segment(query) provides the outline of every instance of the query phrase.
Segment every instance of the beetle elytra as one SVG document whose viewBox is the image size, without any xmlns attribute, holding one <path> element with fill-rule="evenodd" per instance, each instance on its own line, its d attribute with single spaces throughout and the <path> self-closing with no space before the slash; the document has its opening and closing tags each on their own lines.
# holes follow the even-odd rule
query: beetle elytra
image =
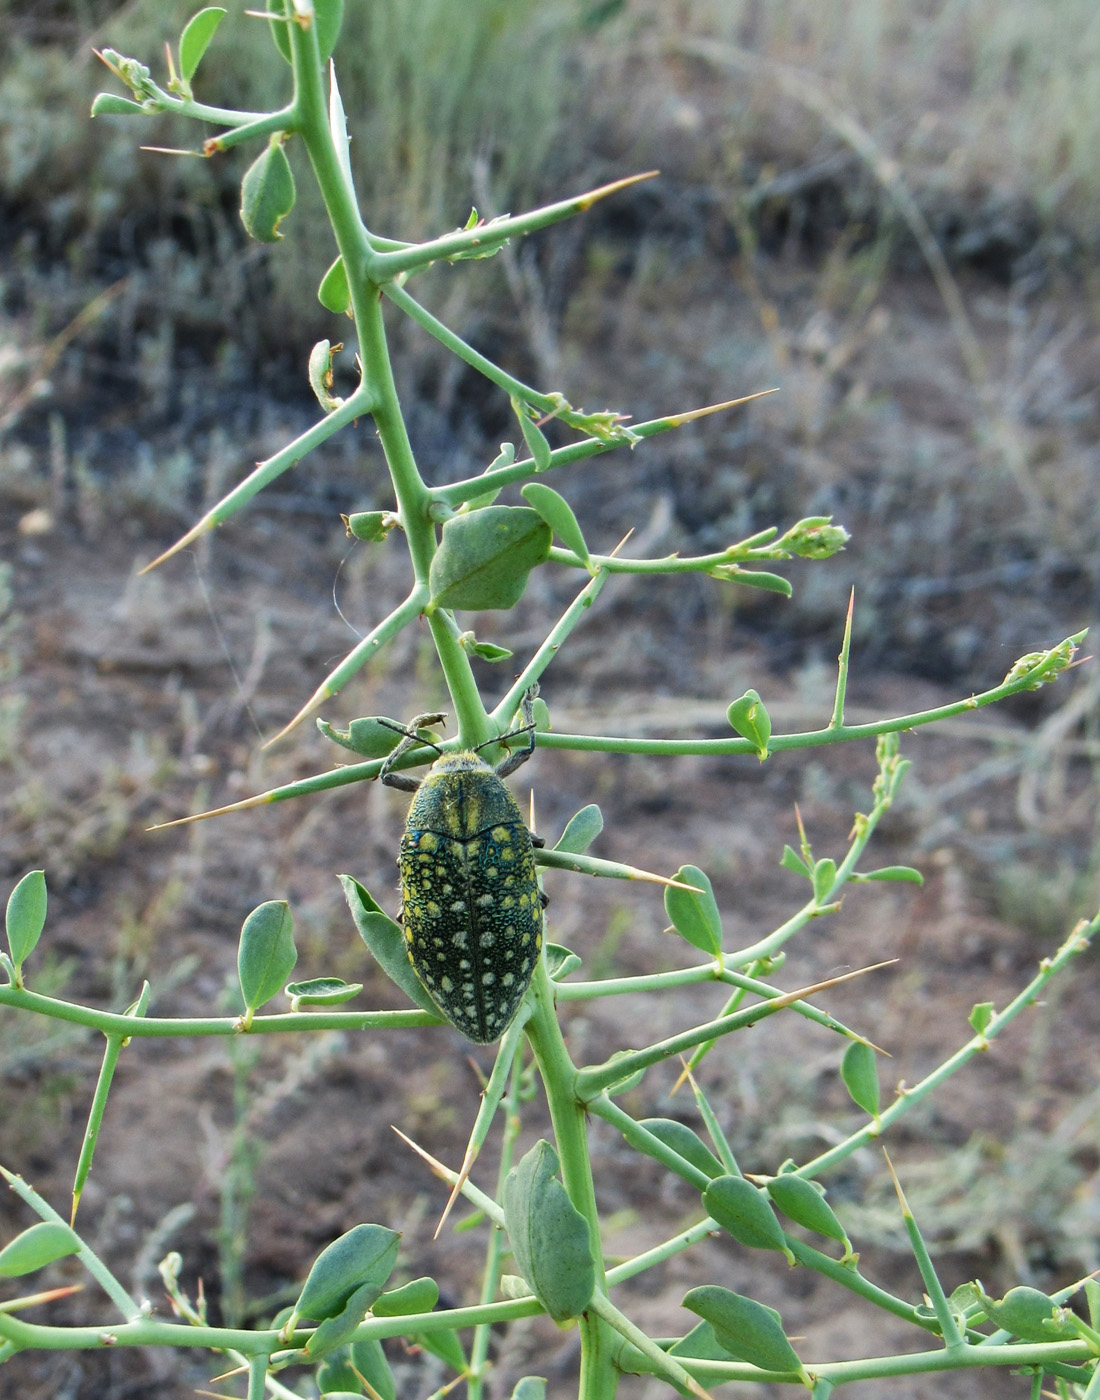
<svg viewBox="0 0 1100 1400">
<path fill-rule="evenodd" d="M 541 951 L 543 898 L 538 885 L 532 838 L 514 799 L 500 778 L 523 763 L 533 749 L 533 723 L 528 719 L 529 745 L 494 769 L 473 750 L 441 755 L 418 785 L 383 768 L 382 781 L 404 788 L 415 787 L 398 858 L 402 897 L 402 917 L 407 954 L 419 979 L 446 1019 L 474 1043 L 487 1044 L 499 1038 L 511 1023 L 529 987 Z M 388 759 L 423 739 L 406 730 L 406 739 Z M 440 716 L 421 716 L 411 728 L 439 720 Z M 525 719 L 530 713 L 530 697 L 524 703 Z"/>
</svg>

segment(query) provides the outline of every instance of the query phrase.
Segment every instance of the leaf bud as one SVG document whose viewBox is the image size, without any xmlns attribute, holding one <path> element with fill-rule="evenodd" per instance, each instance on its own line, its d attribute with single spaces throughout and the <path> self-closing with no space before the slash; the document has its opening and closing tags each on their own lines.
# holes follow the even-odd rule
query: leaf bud
<svg viewBox="0 0 1100 1400">
<path fill-rule="evenodd" d="M 796 523 L 781 541 L 782 546 L 798 557 L 814 559 L 827 559 L 844 548 L 851 535 L 844 527 L 832 524 L 832 517 L 810 517 Z"/>
</svg>

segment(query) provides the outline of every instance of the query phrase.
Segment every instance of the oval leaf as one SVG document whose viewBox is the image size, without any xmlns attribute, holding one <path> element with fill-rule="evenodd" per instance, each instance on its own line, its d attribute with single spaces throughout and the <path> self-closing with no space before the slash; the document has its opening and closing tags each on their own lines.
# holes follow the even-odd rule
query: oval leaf
<svg viewBox="0 0 1100 1400">
<path fill-rule="evenodd" d="M 349 984 L 338 978 L 328 977 L 320 977 L 304 981 L 289 983 L 284 989 L 285 995 L 292 1000 L 292 1009 L 312 1005 L 325 1006 L 341 1004 L 354 998 L 362 989 L 362 983 Z"/>
<path fill-rule="evenodd" d="M 274 242 L 283 238 L 278 226 L 293 208 L 296 196 L 294 180 L 282 142 L 282 133 L 277 133 L 271 137 L 268 145 L 247 170 L 242 182 L 240 212 L 242 223 L 250 236 L 261 242 Z"/>
<path fill-rule="evenodd" d="M 352 721 L 346 731 L 337 730 L 321 719 L 317 719 L 317 727 L 324 736 L 343 747 L 365 758 L 381 758 L 389 754 L 401 740 L 403 730 L 393 722 L 387 723 L 380 717 L 366 717 Z"/>
<path fill-rule="evenodd" d="M 348 312 L 351 302 L 346 270 L 341 257 L 337 257 L 324 276 L 319 286 L 317 296 L 323 307 L 336 315 Z"/>
<path fill-rule="evenodd" d="M 324 1249 L 313 1264 L 294 1308 L 297 1317 L 320 1321 L 338 1316 L 362 1289 L 373 1289 L 373 1297 L 363 1305 L 364 1312 L 379 1296 L 396 1262 L 400 1234 L 379 1225 L 361 1224 L 344 1234 Z"/>
<path fill-rule="evenodd" d="M 825 1199 L 823 1190 L 814 1182 L 793 1173 L 783 1173 L 766 1184 L 768 1193 L 777 1206 L 789 1219 L 816 1233 L 843 1243 L 846 1249 L 850 1248 L 847 1235 L 835 1214 Z"/>
<path fill-rule="evenodd" d="M 682 889 L 666 886 L 664 896 L 666 914 L 677 931 L 693 946 L 716 956 L 722 952 L 722 926 L 720 916 L 709 879 L 700 868 L 689 865 L 680 868 L 675 875 L 676 881 L 693 886 L 699 893 L 690 893 Z"/>
<path fill-rule="evenodd" d="M 144 109 L 141 104 L 130 99 L 112 93 L 98 93 L 94 99 L 91 108 L 90 116 L 114 115 L 127 116 L 144 115 Z"/>
<path fill-rule="evenodd" d="M 877 1065 L 875 1051 L 865 1043 L 854 1041 L 846 1048 L 841 1067 L 841 1076 L 848 1093 L 856 1104 L 867 1113 L 877 1116 L 880 1102 Z"/>
<path fill-rule="evenodd" d="M 548 558 L 553 533 L 537 512 L 529 508 L 493 506 L 472 513 L 453 517 L 443 527 L 441 544 L 430 566 L 429 583 L 431 598 L 427 611 L 441 607 L 474 611 L 511 608 L 522 596 L 530 570 Z"/>
<path fill-rule="evenodd" d="M 319 1364 L 315 1376 L 316 1383 L 321 1395 L 329 1397 L 329 1400 L 339 1400 L 340 1396 L 350 1394 L 360 1400 L 363 1394 L 362 1387 L 352 1367 L 351 1361 L 347 1351 L 327 1358 Z"/>
<path fill-rule="evenodd" d="M 547 1382 L 545 1378 L 532 1376 L 527 1376 L 520 1379 L 516 1384 L 512 1393 L 511 1400 L 546 1400 L 547 1388 Z"/>
<path fill-rule="evenodd" d="M 567 948 L 552 942 L 546 942 L 544 954 L 547 972 L 552 981 L 560 981 L 583 964 L 579 955 Z"/>
<path fill-rule="evenodd" d="M 495 663 L 509 659 L 514 655 L 513 651 L 505 647 L 489 642 L 480 642 L 472 631 L 467 631 L 460 634 L 458 639 L 459 644 L 466 653 L 486 662 Z"/>
<path fill-rule="evenodd" d="M 195 14 L 187 24 L 180 38 L 179 49 L 180 72 L 186 82 L 190 83 L 217 29 L 228 11 L 220 7 L 207 7 Z"/>
<path fill-rule="evenodd" d="M 601 832 L 604 824 L 601 809 L 595 804 L 589 804 L 578 811 L 568 822 L 559 840 L 555 843 L 554 850 L 577 855 L 583 855 Z"/>
<path fill-rule="evenodd" d="M 343 0 L 314 0 L 314 11 L 317 28 L 317 37 L 321 60 L 326 63 L 333 53 L 342 23 L 344 4 Z M 273 18 L 270 25 L 275 44 L 283 58 L 291 63 L 291 49 L 288 30 L 288 22 L 284 19 Z M 274 16 L 286 16 L 284 0 L 267 0 L 267 11 Z"/>
<path fill-rule="evenodd" d="M 742 1177 L 727 1175 L 712 1181 L 703 1194 L 704 1204 L 708 1212 L 729 1235 L 748 1248 L 776 1250 L 784 1253 L 791 1264 L 795 1262 L 786 1242 L 780 1225 L 766 1194 Z"/>
<path fill-rule="evenodd" d="M 384 542 L 392 525 L 393 513 L 381 511 L 371 511 L 369 512 L 359 512 L 343 517 L 348 536 L 366 542 Z"/>
<path fill-rule="evenodd" d="M 536 412 L 529 405 L 514 396 L 510 403 L 517 416 L 525 443 L 535 464 L 536 472 L 546 471 L 551 465 L 551 447 L 536 422 Z M 494 247 L 493 252 L 500 250 Z"/>
<path fill-rule="evenodd" d="M 80 1240 L 70 1227 L 58 1222 L 42 1222 L 27 1228 L 0 1251 L 0 1277 L 18 1277 L 42 1268 L 60 1258 L 77 1253 L 81 1246 Z"/>
<path fill-rule="evenodd" d="M 824 902 L 830 895 L 834 887 L 836 879 L 836 862 L 830 858 L 821 858 L 815 863 L 811 878 L 815 900 L 820 903 Z"/>
<path fill-rule="evenodd" d="M 982 1002 L 974 1005 L 968 1018 L 968 1022 L 977 1035 L 983 1037 L 994 1015 L 994 1002 Z"/>
<path fill-rule="evenodd" d="M 595 1286 L 595 1271 L 587 1222 L 573 1205 L 557 1175 L 558 1157 L 552 1146 L 544 1140 L 535 1145 L 507 1175 L 503 1192 L 505 1222 L 517 1266 L 548 1314 L 559 1323 L 580 1315 L 590 1302 Z"/>
<path fill-rule="evenodd" d="M 782 1330 L 781 1318 L 776 1311 L 748 1298 L 721 1287 L 711 1285 L 691 1289 L 683 1298 L 683 1305 L 711 1324 L 718 1344 L 733 1356 L 769 1371 L 784 1373 L 802 1373 L 801 1362 Z"/>
<path fill-rule="evenodd" d="M 459 1338 L 454 1331 L 441 1331 L 422 1334 L 411 1334 L 408 1339 L 409 1343 L 420 1348 L 441 1360 L 452 1369 L 461 1375 L 467 1374 L 470 1368 L 469 1361 Z"/>
<path fill-rule="evenodd" d="M 12 891 L 6 906 L 6 934 L 12 961 L 18 969 L 36 946 L 44 926 L 47 908 L 47 891 L 44 871 L 37 870 L 26 873 Z"/>
<path fill-rule="evenodd" d="M 980 1292 L 979 1296 L 984 1312 L 996 1326 L 1026 1342 L 1043 1342 L 1057 1339 L 1059 1335 L 1074 1337 L 1078 1335 L 1073 1327 L 1061 1331 L 1055 1320 L 1057 1304 L 1049 1297 L 1033 1287 L 1019 1286 L 1011 1289 L 999 1302 Z"/>
<path fill-rule="evenodd" d="M 283 988 L 297 961 L 297 954 L 293 939 L 293 921 L 287 901 L 268 901 L 252 911 L 242 925 L 238 951 L 238 974 L 247 1016 L 266 1003 Z"/>
<path fill-rule="evenodd" d="M 340 874 L 339 879 L 358 931 L 369 951 L 387 975 L 418 1007 L 437 1016 L 439 1012 L 417 977 L 408 958 L 404 936 L 399 925 L 385 914 L 362 885 L 351 876 Z"/>
<path fill-rule="evenodd" d="M 735 731 L 754 745 L 761 760 L 767 757 L 772 728 L 771 719 L 758 693 L 750 688 L 743 696 L 731 703 L 727 710 L 727 720 Z"/>
<path fill-rule="evenodd" d="M 724 578 L 742 585 L 778 594 L 785 597 L 791 597 L 793 590 L 789 581 L 782 576 L 761 570 L 747 570 L 731 564 L 729 572 L 720 574 L 716 571 L 724 566 L 716 566 L 716 569 L 709 571 L 711 575 Z"/>
<path fill-rule="evenodd" d="M 380 1342 L 376 1339 L 370 1338 L 352 1344 L 350 1355 L 356 1370 L 367 1382 L 382 1400 L 396 1400 L 396 1382 Z"/>
<path fill-rule="evenodd" d="M 399 1288 L 385 1292 L 376 1300 L 371 1309 L 375 1317 L 405 1316 L 411 1314 L 432 1312 L 438 1302 L 439 1288 L 434 1279 L 424 1276 L 410 1281 Z"/>
<path fill-rule="evenodd" d="M 578 522 L 568 502 L 558 493 L 544 484 L 530 483 L 523 488 L 521 494 L 546 522 L 565 547 L 574 552 L 587 567 L 590 563 L 590 555 Z"/>
<path fill-rule="evenodd" d="M 812 880 L 811 868 L 802 856 L 793 850 L 790 845 L 785 845 L 780 863 L 781 867 Z"/>
<path fill-rule="evenodd" d="M 710 1178 L 720 1177 L 724 1170 L 723 1166 L 698 1135 L 688 1125 L 678 1121 L 664 1118 L 649 1118 L 641 1121 L 641 1125 L 664 1145 L 675 1152 L 698 1170 Z"/>
<path fill-rule="evenodd" d="M 885 867 L 869 872 L 859 874 L 857 878 L 861 881 L 868 882 L 904 882 L 923 885 L 923 875 L 915 868 L 899 865 Z"/>
</svg>

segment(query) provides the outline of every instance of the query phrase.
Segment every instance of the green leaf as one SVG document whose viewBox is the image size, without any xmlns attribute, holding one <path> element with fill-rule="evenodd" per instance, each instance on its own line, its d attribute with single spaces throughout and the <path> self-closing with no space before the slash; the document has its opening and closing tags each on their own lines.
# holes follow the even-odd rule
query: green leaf
<svg viewBox="0 0 1100 1400">
<path fill-rule="evenodd" d="M 722 928 L 721 919 L 709 879 L 701 869 L 692 865 L 680 867 L 674 878 L 681 883 L 693 886 L 699 893 L 695 893 L 669 886 L 665 886 L 664 899 L 666 914 L 676 930 L 693 946 L 709 954 L 718 955 L 722 952 Z"/>
<path fill-rule="evenodd" d="M 364 717 L 351 722 L 346 731 L 337 730 L 321 719 L 316 720 L 318 729 L 325 737 L 360 756 L 370 759 L 386 757 L 400 743 L 402 735 L 401 729 L 392 727 L 396 722 L 385 723 L 381 717 Z"/>
<path fill-rule="evenodd" d="M 334 50 L 343 19 L 344 0 L 314 0 L 314 8 L 318 45 L 322 62 L 327 62 Z M 294 20 L 272 19 L 270 25 L 275 44 L 283 58 L 291 63 L 291 50 L 288 27 Z M 285 0 L 267 0 L 267 11 L 274 16 L 286 16 Z"/>
<path fill-rule="evenodd" d="M 333 379 L 332 364 L 333 346 L 325 339 L 316 343 L 311 350 L 308 362 L 308 380 L 321 408 L 327 413 L 339 407 L 342 401 L 332 394 Z"/>
<path fill-rule="evenodd" d="M 494 663 L 510 659 L 514 654 L 512 650 L 490 642 L 479 642 L 472 631 L 464 631 L 458 638 L 459 644 L 468 654 L 490 663 Z"/>
<path fill-rule="evenodd" d="M 508 1173 L 503 1190 L 504 1215 L 516 1265 L 549 1315 L 557 1322 L 564 1322 L 583 1313 L 595 1289 L 595 1270 L 587 1221 L 573 1205 L 557 1175 L 558 1157 L 553 1147 L 543 1139 Z"/>
<path fill-rule="evenodd" d="M 372 1338 L 352 1343 L 351 1358 L 356 1369 L 373 1389 L 381 1400 L 396 1400 L 397 1392 L 396 1381 L 385 1355 L 380 1341 Z"/>
<path fill-rule="evenodd" d="M 885 867 L 872 871 L 858 874 L 855 878 L 862 882 L 904 882 L 923 885 L 923 876 L 919 871 L 911 867 L 898 865 Z"/>
<path fill-rule="evenodd" d="M 713 1180 L 703 1193 L 703 1202 L 708 1212 L 729 1235 L 748 1248 L 767 1249 L 784 1253 L 791 1264 L 795 1263 L 794 1257 L 786 1243 L 781 1227 L 766 1194 L 742 1177 L 727 1175 Z"/>
<path fill-rule="evenodd" d="M 531 482 L 523 488 L 521 494 L 538 513 L 564 545 L 579 557 L 586 567 L 590 566 L 590 555 L 580 527 L 572 509 L 564 497 L 546 485 Z"/>
<path fill-rule="evenodd" d="M 384 542 L 395 525 L 395 518 L 392 512 L 381 511 L 359 512 L 342 516 L 349 538 L 353 538 L 366 542 Z"/>
<path fill-rule="evenodd" d="M 692 1359 L 715 1360 L 729 1360 L 730 1353 L 719 1344 L 711 1324 L 707 1322 L 701 1322 L 684 1337 L 669 1348 L 669 1355 Z"/>
<path fill-rule="evenodd" d="M 266 901 L 251 912 L 242 925 L 238 951 L 238 973 L 247 1019 L 257 1009 L 281 991 L 297 961 L 297 954 L 293 939 L 293 920 L 287 901 Z"/>
<path fill-rule="evenodd" d="M 607 1086 L 606 1092 L 611 1096 L 615 1096 L 627 1092 L 641 1082 L 646 1072 L 645 1067 L 637 1069 L 631 1069 L 620 1079 Z M 627 1058 L 633 1059 L 635 1052 L 627 1049 L 621 1049 L 613 1053 L 605 1063 L 609 1067 L 614 1065 L 615 1061 Z"/>
<path fill-rule="evenodd" d="M 864 1111 L 877 1117 L 880 1103 L 877 1065 L 875 1051 L 864 1042 L 852 1041 L 846 1049 L 841 1066 L 841 1078 L 851 1098 Z"/>
<path fill-rule="evenodd" d="M 348 1350 L 329 1356 L 318 1365 L 315 1375 L 316 1383 L 321 1395 L 330 1397 L 330 1400 L 337 1400 L 340 1395 L 362 1396 L 363 1390 L 352 1364 Z"/>
<path fill-rule="evenodd" d="M 389 1317 L 431 1312 L 438 1302 L 439 1288 L 434 1279 L 424 1276 L 410 1281 L 398 1288 L 384 1292 L 371 1307 L 372 1314 L 376 1317 Z"/>
<path fill-rule="evenodd" d="M 435 1015 L 439 1014 L 438 1009 L 419 980 L 408 958 L 404 936 L 400 926 L 381 909 L 362 885 L 351 876 L 340 874 L 339 879 L 358 931 L 369 951 L 387 975 L 418 1007 Z"/>
<path fill-rule="evenodd" d="M 189 85 L 217 29 L 227 13 L 224 8 L 213 6 L 202 9 L 192 17 L 183 30 L 179 44 L 179 60 L 181 76 Z"/>
<path fill-rule="evenodd" d="M 379 1296 L 396 1262 L 400 1236 L 397 1232 L 378 1225 L 360 1224 L 327 1246 L 316 1259 L 308 1275 L 294 1308 L 296 1317 L 320 1321 L 340 1316 L 348 1305 L 364 1289 L 373 1290 L 371 1300 L 363 1305 L 363 1313 Z"/>
<path fill-rule="evenodd" d="M 461 1375 L 469 1372 L 469 1362 L 459 1337 L 452 1331 L 434 1331 L 429 1333 L 409 1335 L 410 1344 L 418 1346 L 444 1362 L 448 1366 Z"/>
<path fill-rule="evenodd" d="M 724 1170 L 723 1166 L 698 1135 L 688 1125 L 678 1121 L 664 1118 L 650 1118 L 640 1121 L 642 1126 L 661 1142 L 707 1176 L 713 1178 L 721 1176 Z"/>
<path fill-rule="evenodd" d="M 979 1299 L 986 1314 L 996 1326 L 1026 1342 L 1042 1342 L 1078 1336 L 1076 1329 L 1059 1324 L 1055 1319 L 1057 1304 L 1049 1297 L 1033 1287 L 1020 1286 L 1012 1289 L 998 1302 L 979 1291 Z"/>
<path fill-rule="evenodd" d="M 530 570 L 548 559 L 553 533 L 536 511 L 529 508 L 492 506 L 473 513 L 453 517 L 443 526 L 441 544 L 430 565 L 429 580 L 431 599 L 426 612 L 441 608 L 479 611 L 512 608 L 524 592 Z"/>
<path fill-rule="evenodd" d="M 803 858 L 788 845 L 785 845 L 780 863 L 781 867 L 812 880 L 811 868 Z"/>
<path fill-rule="evenodd" d="M 718 1286 L 709 1285 L 691 1289 L 684 1297 L 682 1305 L 711 1323 L 717 1343 L 731 1355 L 765 1370 L 781 1373 L 803 1373 L 801 1362 L 784 1333 L 780 1316 L 776 1311 L 753 1300 Z"/>
<path fill-rule="evenodd" d="M 271 137 L 268 145 L 247 170 L 242 181 L 240 215 L 243 225 L 250 236 L 261 242 L 278 242 L 283 236 L 279 231 L 279 225 L 292 209 L 296 198 L 294 179 L 283 145 L 283 133 L 276 133 Z"/>
<path fill-rule="evenodd" d="M 348 311 L 351 303 L 349 286 L 345 268 L 342 258 L 338 256 L 323 277 L 317 292 L 318 299 L 324 308 L 334 314 L 342 314 Z"/>
<path fill-rule="evenodd" d="M 835 1214 L 824 1198 L 824 1191 L 817 1183 L 793 1173 L 782 1173 L 766 1184 L 767 1192 L 778 1207 L 789 1219 L 816 1233 L 843 1243 L 846 1250 L 851 1251 L 847 1235 Z"/>
<path fill-rule="evenodd" d="M 968 1019 L 970 1025 L 976 1035 L 983 1037 L 994 1015 L 994 1002 L 983 1002 L 974 1005 Z"/>
<path fill-rule="evenodd" d="M 750 688 L 743 696 L 731 703 L 727 710 L 727 719 L 732 728 L 756 747 L 759 758 L 763 761 L 768 756 L 768 745 L 772 731 L 771 719 L 758 693 Z"/>
<path fill-rule="evenodd" d="M 284 991 L 292 1003 L 292 1010 L 296 1010 L 301 1006 L 326 1006 L 342 1004 L 354 998 L 362 989 L 362 983 L 349 984 L 341 979 L 332 977 L 320 977 L 304 981 L 288 983 Z"/>
<path fill-rule="evenodd" d="M 520 1379 L 516 1384 L 512 1393 L 511 1400 L 546 1400 L 547 1382 L 545 1378 L 533 1376 L 527 1376 Z"/>
<path fill-rule="evenodd" d="M 105 115 L 117 115 L 124 116 L 145 115 L 145 111 L 141 104 L 130 99 L 111 93 L 98 93 L 93 101 L 90 114 L 93 118 Z"/>
<path fill-rule="evenodd" d="M 561 981 L 570 973 L 582 965 L 582 960 L 576 953 L 556 943 L 548 942 L 545 946 L 545 957 L 548 976 L 554 981 Z"/>
<path fill-rule="evenodd" d="M 572 816 L 553 849 L 570 854 L 583 855 L 601 832 L 604 824 L 601 809 L 595 804 L 588 804 Z"/>
<path fill-rule="evenodd" d="M 815 899 L 820 903 L 825 901 L 829 896 L 835 884 L 836 878 L 836 862 L 829 858 L 821 858 L 815 863 L 811 879 Z"/>
<path fill-rule="evenodd" d="M 793 591 L 790 582 L 783 577 L 769 572 L 745 569 L 738 564 L 718 564 L 706 571 L 708 576 L 725 581 L 731 581 L 742 585 L 780 594 L 785 597 L 790 597 Z"/>
<path fill-rule="evenodd" d="M 524 440 L 531 454 L 537 472 L 545 471 L 551 466 L 551 447 L 535 420 L 535 411 L 520 399 L 513 397 L 511 401 L 512 408 L 518 418 Z"/>
<path fill-rule="evenodd" d="M 24 875 L 12 891 L 7 903 L 5 920 L 8 945 L 13 964 L 18 969 L 35 948 L 44 927 L 47 909 L 47 890 L 44 872 L 37 869 Z"/>
<path fill-rule="evenodd" d="M 364 1283 L 352 1291 L 341 1309 L 333 1315 L 318 1322 L 304 1348 L 311 1358 L 318 1359 L 347 1344 L 363 1321 L 377 1292 L 376 1287 L 371 1283 Z"/>
<path fill-rule="evenodd" d="M 60 1258 L 77 1253 L 81 1247 L 80 1239 L 69 1226 L 56 1222 L 41 1222 L 26 1229 L 0 1251 L 0 1277 L 17 1277 L 37 1270 Z"/>
</svg>

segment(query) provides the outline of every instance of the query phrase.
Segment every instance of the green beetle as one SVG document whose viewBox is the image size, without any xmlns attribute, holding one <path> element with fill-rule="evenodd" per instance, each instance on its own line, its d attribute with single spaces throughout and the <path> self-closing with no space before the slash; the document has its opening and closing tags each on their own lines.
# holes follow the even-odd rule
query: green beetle
<svg viewBox="0 0 1100 1400">
<path fill-rule="evenodd" d="M 398 860 L 402 897 L 402 920 L 408 956 L 417 976 L 444 1016 L 471 1041 L 485 1045 L 498 1039 L 511 1023 L 531 982 L 541 950 L 543 897 L 537 882 L 534 847 L 543 843 L 531 836 L 514 799 L 502 780 L 529 757 L 535 744 L 530 695 L 523 704 L 528 744 L 494 769 L 473 750 L 441 755 L 420 783 L 389 771 L 397 756 L 424 739 L 413 732 L 422 725 L 441 722 L 442 715 L 419 716 L 382 767 L 382 782 L 416 794 L 408 812 Z"/>
</svg>

